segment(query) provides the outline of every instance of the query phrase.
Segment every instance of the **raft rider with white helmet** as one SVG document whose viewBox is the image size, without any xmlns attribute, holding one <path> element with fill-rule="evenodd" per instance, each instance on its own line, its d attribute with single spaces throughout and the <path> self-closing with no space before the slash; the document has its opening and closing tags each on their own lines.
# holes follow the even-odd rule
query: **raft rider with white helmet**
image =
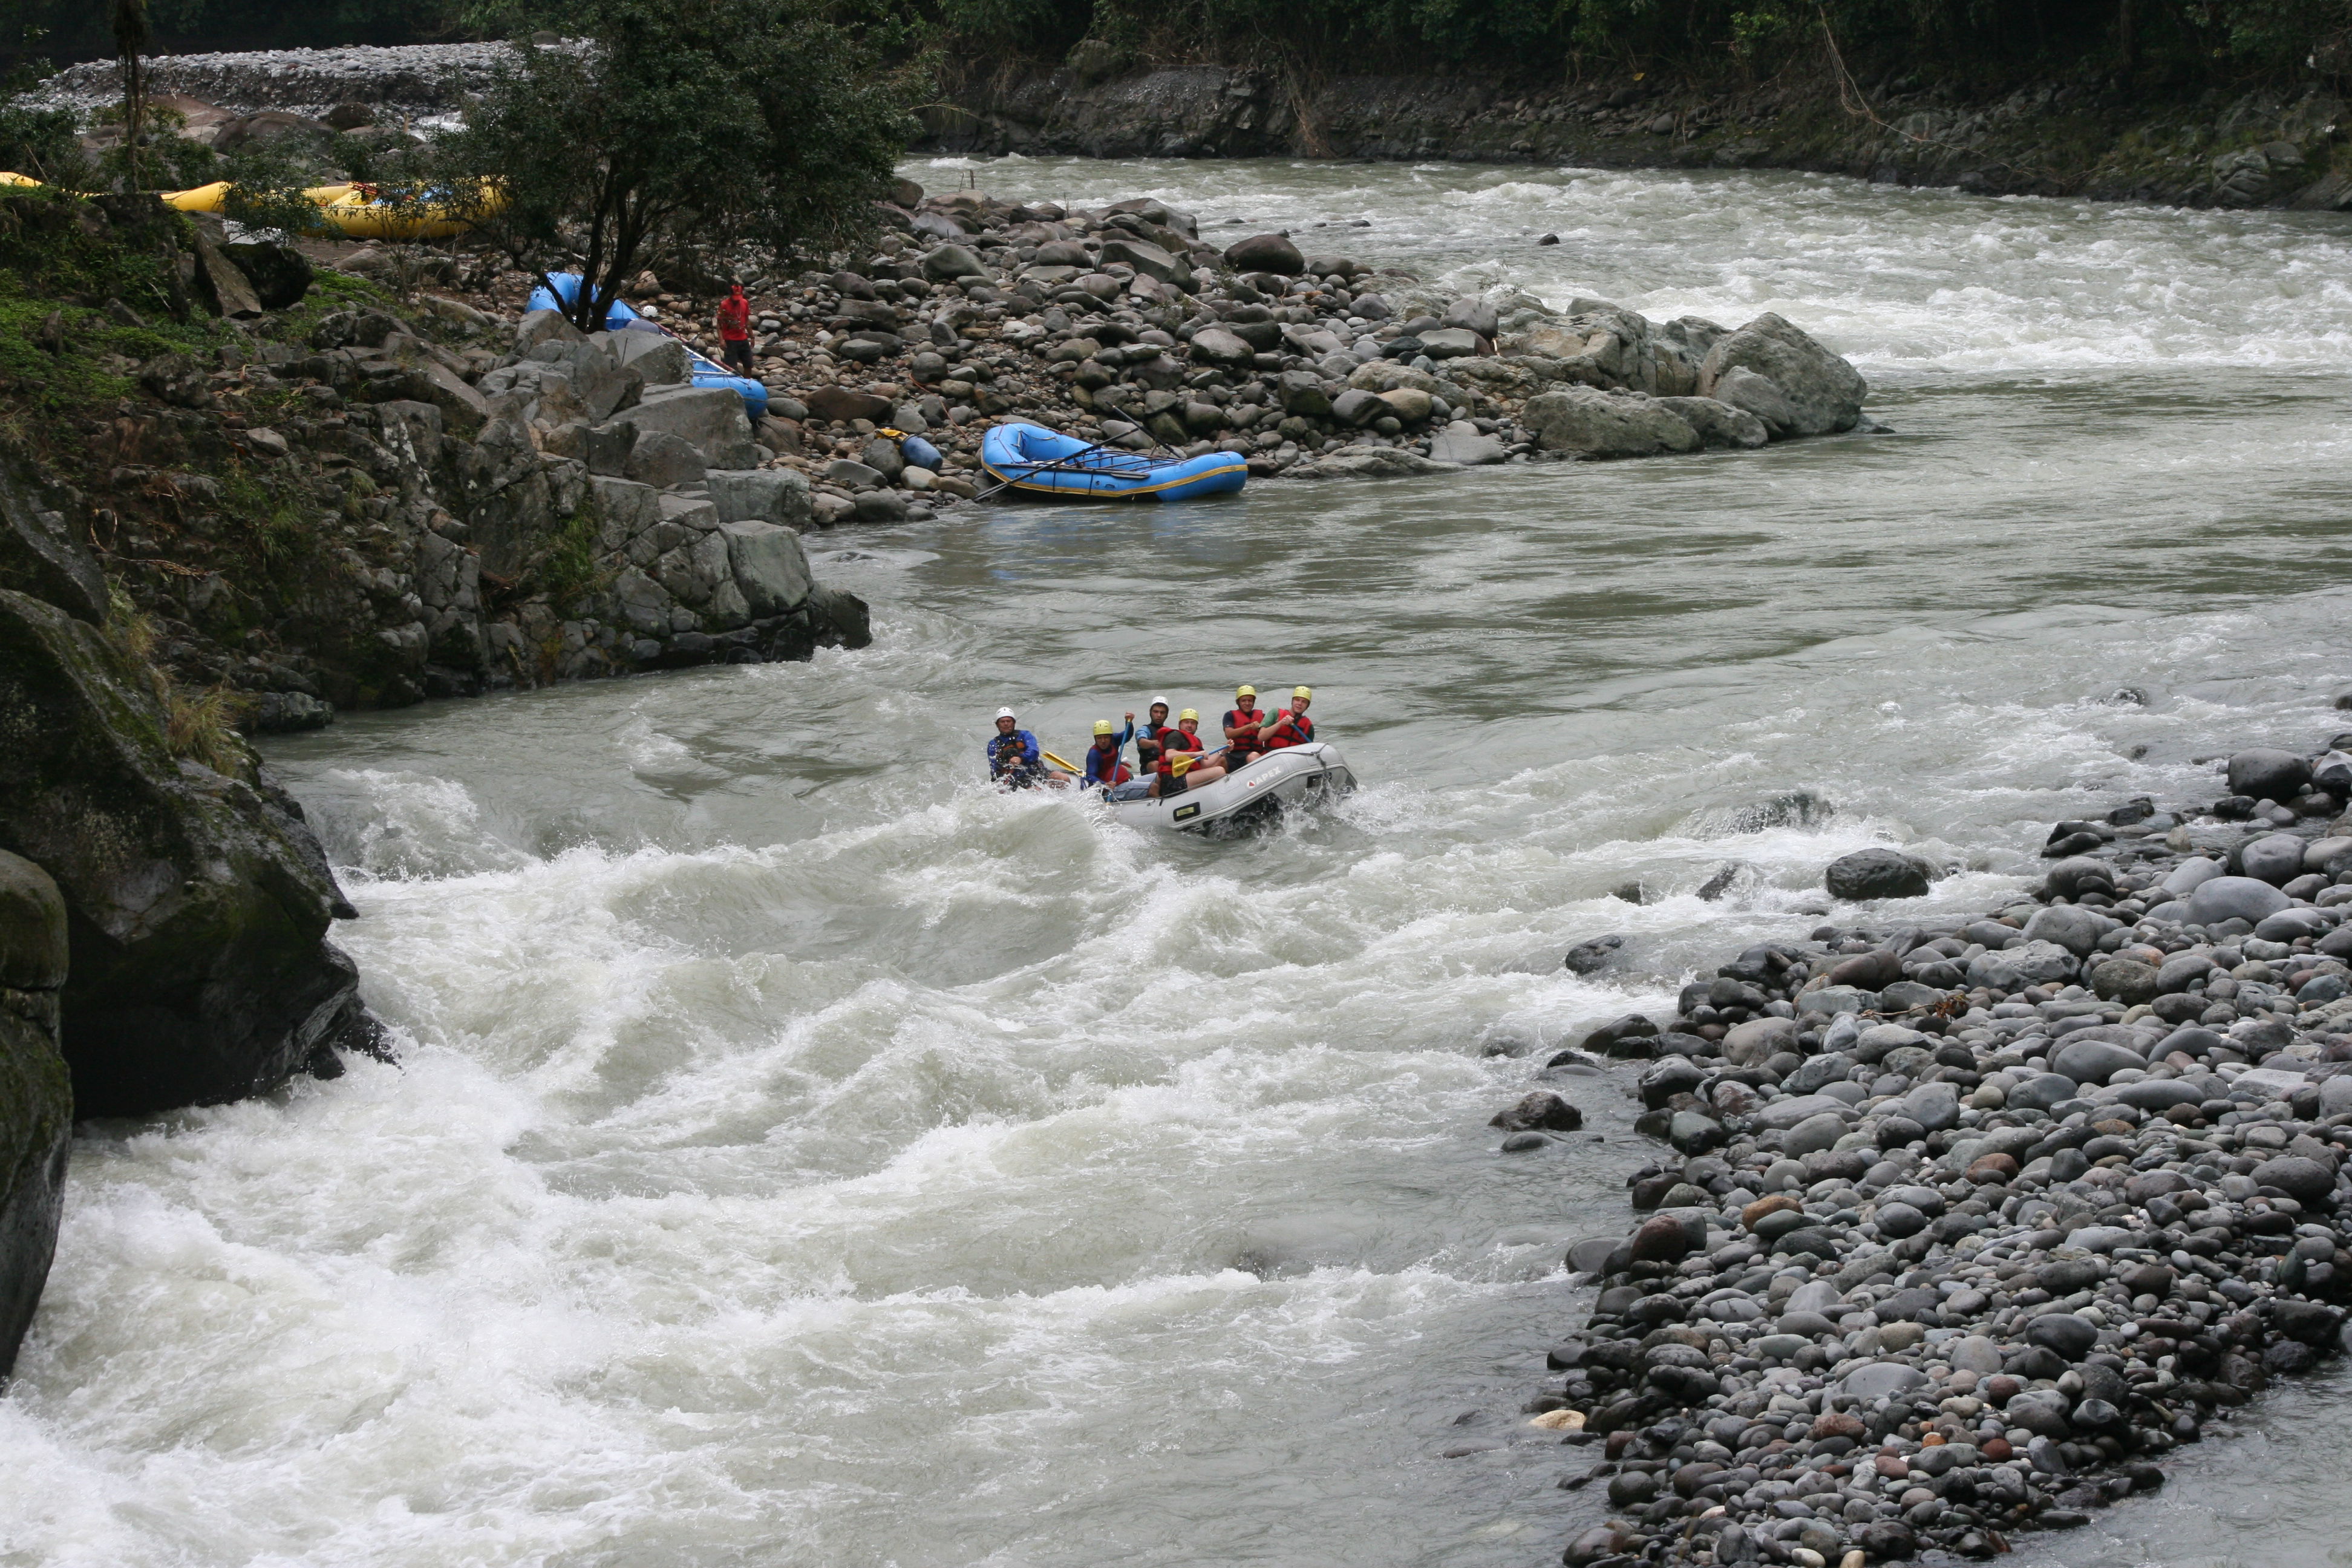
<svg viewBox="0 0 2352 1568">
<path fill-rule="evenodd" d="M 992 779 L 1002 786 L 1013 788 L 1033 787 L 1045 779 L 1040 746 L 1033 733 L 1018 727 L 1013 709 L 1001 708 L 995 719 L 995 733 L 986 743 Z"/>
</svg>

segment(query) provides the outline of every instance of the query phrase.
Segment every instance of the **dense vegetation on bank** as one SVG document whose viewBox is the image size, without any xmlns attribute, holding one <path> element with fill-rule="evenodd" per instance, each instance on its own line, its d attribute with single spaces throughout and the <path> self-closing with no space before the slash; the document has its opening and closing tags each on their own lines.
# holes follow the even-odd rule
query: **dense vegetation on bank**
<svg viewBox="0 0 2352 1568">
<path fill-rule="evenodd" d="M 1909 77 L 1983 89 L 2054 75 L 2090 76 L 2150 93 L 2335 79 L 2352 71 L 2352 0 L 2103 0 L 2084 5 L 2020 0 L 1699 0 L 1673 7 L 1650 0 L 839 0 L 831 16 L 903 53 L 944 43 L 954 56 L 1060 60 L 1076 52 L 1099 68 L 1197 58 L 1281 65 L 1302 76 L 1360 69 L 1467 68 L 1543 79 L 1628 69 L 1708 77 L 1766 74 L 1836 51 L 1856 75 L 1891 83 Z M 529 0 L 152 0 L 149 15 L 159 45 L 170 50 L 383 43 L 493 35 L 539 23 L 562 28 L 562 14 L 537 15 Z M 112 53 L 105 9 L 79 0 L 26 0 L 0 53 L 80 59 Z"/>
</svg>

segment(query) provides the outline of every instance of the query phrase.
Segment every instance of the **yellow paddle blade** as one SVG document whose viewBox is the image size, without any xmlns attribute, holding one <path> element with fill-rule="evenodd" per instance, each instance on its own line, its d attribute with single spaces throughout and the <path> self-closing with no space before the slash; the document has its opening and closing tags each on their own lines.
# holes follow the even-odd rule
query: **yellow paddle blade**
<svg viewBox="0 0 2352 1568">
<path fill-rule="evenodd" d="M 1065 771 L 1076 775 L 1082 775 L 1084 770 L 1067 762 L 1050 751 L 1045 751 L 1041 749 L 1041 755 L 1047 761 Z"/>
</svg>

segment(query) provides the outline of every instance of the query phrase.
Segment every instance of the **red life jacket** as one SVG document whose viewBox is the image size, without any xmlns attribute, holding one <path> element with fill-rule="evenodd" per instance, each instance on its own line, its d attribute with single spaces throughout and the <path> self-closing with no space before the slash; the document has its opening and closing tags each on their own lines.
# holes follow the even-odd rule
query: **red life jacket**
<svg viewBox="0 0 2352 1568">
<path fill-rule="evenodd" d="M 1263 727 L 1270 716 L 1261 708 L 1255 708 L 1245 714 L 1238 710 L 1225 711 L 1222 722 L 1227 730 L 1255 724 L 1261 727 L 1259 733 L 1263 736 Z M 1260 737 L 1229 741 L 1229 749 L 1234 765 L 1264 747 Z"/>
<path fill-rule="evenodd" d="M 1280 711 L 1273 723 L 1261 731 L 1265 750 L 1272 750 L 1309 743 L 1314 740 L 1312 717 L 1295 713 L 1286 709 Z"/>
<path fill-rule="evenodd" d="M 1112 785 L 1125 784 L 1132 779 L 1132 773 L 1123 762 L 1119 761 L 1118 751 L 1097 744 L 1088 748 L 1086 767 L 1087 782 Z"/>
<path fill-rule="evenodd" d="M 1202 742 L 1197 735 L 1189 735 L 1180 729 L 1169 728 L 1160 737 L 1163 750 L 1156 770 L 1163 777 L 1174 777 L 1173 763 L 1179 753 L 1199 753 L 1202 749 Z"/>
</svg>

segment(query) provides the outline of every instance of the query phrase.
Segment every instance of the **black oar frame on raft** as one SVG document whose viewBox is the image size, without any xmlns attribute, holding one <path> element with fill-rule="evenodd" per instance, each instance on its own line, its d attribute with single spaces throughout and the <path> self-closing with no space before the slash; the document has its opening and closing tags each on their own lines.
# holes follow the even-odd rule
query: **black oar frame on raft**
<svg viewBox="0 0 2352 1568">
<path fill-rule="evenodd" d="M 1084 467 L 1083 459 L 1098 452 L 1116 458 L 1134 456 L 1140 461 L 1140 456 L 1111 449 L 1107 443 L 1097 442 L 1073 454 L 1048 463 L 1024 465 L 1023 473 L 1001 478 L 998 483 L 975 494 L 974 500 L 986 500 L 1005 489 L 1013 487 L 1022 479 L 1032 479 L 1041 474 L 1061 472 L 1082 474 L 1107 470 L 1090 470 Z"/>
</svg>

